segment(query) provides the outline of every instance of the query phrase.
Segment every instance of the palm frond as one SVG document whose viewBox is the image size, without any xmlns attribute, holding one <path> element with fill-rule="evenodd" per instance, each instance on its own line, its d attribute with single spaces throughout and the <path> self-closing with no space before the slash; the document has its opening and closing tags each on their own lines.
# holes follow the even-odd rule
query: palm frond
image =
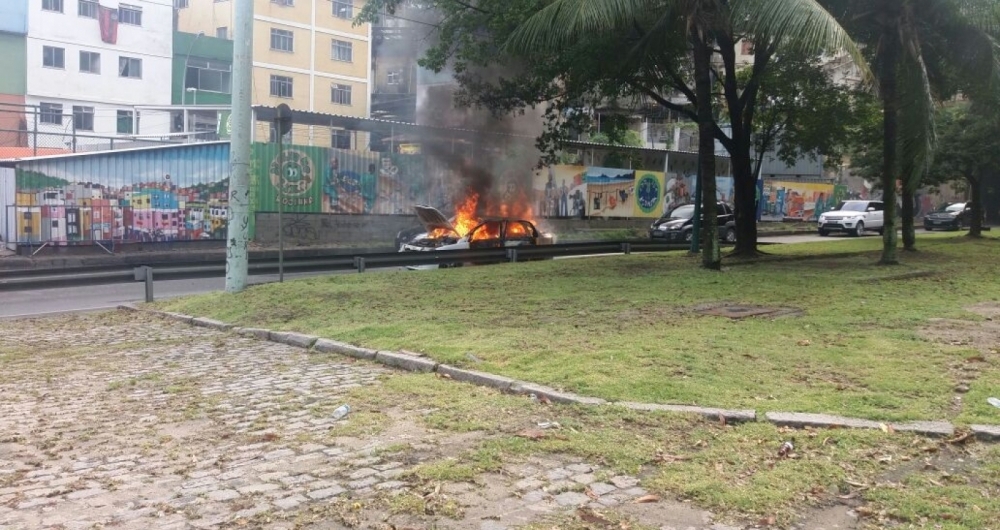
<svg viewBox="0 0 1000 530">
<path fill-rule="evenodd" d="M 904 55 L 899 71 L 899 144 L 900 178 L 904 186 L 910 191 L 916 191 L 924 177 L 930 170 L 937 141 L 933 92 L 922 53 Z"/>
<path fill-rule="evenodd" d="M 731 2 L 733 22 L 736 27 L 745 28 L 749 32 L 778 42 L 781 47 L 788 47 L 801 52 L 818 54 L 843 52 L 849 54 L 861 71 L 862 77 L 867 81 L 873 79 L 872 72 L 859 47 L 832 14 L 825 9 L 817 0 L 740 0 Z"/>
<path fill-rule="evenodd" d="M 678 0 L 555 0 L 519 26 L 510 36 L 504 46 L 506 51 L 517 54 L 534 52 L 540 50 L 556 51 L 575 42 L 591 33 L 615 31 L 627 31 L 637 23 L 646 24 L 650 21 L 663 16 L 663 12 L 671 9 Z"/>
</svg>

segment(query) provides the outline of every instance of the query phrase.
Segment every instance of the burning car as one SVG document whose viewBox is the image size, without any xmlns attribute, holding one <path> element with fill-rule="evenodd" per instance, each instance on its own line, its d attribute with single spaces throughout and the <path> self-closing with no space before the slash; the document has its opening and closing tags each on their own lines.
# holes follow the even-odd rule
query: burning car
<svg viewBox="0 0 1000 530">
<path fill-rule="evenodd" d="M 416 213 L 426 230 L 400 246 L 399 252 L 449 250 L 464 250 L 482 248 L 501 248 L 521 246 L 549 245 L 554 243 L 554 238 L 548 234 L 542 234 L 531 221 L 521 219 L 503 218 L 480 219 L 470 212 L 468 208 L 458 207 L 455 218 L 449 219 L 436 209 L 428 206 L 415 206 Z M 435 266 L 412 266 L 411 269 L 427 269 Z"/>
</svg>

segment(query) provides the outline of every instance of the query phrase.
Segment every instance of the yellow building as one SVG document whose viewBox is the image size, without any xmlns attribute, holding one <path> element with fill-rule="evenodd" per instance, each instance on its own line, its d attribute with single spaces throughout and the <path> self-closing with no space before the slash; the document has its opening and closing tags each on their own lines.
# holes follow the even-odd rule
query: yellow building
<svg viewBox="0 0 1000 530">
<path fill-rule="evenodd" d="M 276 106 L 284 102 L 296 110 L 361 117 L 370 117 L 371 49 L 372 35 L 369 23 L 354 27 L 353 20 L 364 4 L 364 0 L 254 0 L 252 97 L 254 105 Z M 175 1 L 179 31 L 231 38 L 234 24 L 233 0 L 181 0 Z M 293 143 L 335 146 L 335 132 L 314 128 L 307 131 L 293 131 Z M 268 124 L 258 124 L 255 136 L 258 141 L 269 141 Z"/>
</svg>

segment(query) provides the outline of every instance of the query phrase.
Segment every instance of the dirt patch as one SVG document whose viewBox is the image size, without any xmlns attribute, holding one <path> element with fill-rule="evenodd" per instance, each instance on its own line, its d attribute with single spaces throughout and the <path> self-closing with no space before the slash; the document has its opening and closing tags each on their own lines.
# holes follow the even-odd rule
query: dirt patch
<svg viewBox="0 0 1000 530">
<path fill-rule="evenodd" d="M 805 313 L 800 309 L 785 307 L 771 307 L 750 305 L 733 303 L 717 303 L 715 304 L 707 304 L 695 307 L 692 311 L 701 315 L 723 317 L 738 320 L 750 318 L 776 318 L 796 316 L 801 316 Z"/>
<path fill-rule="evenodd" d="M 984 354 L 995 354 L 1000 353 L 1000 319 L 981 321 L 975 321 L 947 319 L 931 319 L 925 327 L 919 331 L 921 337 L 930 341 L 953 346 L 966 346 L 977 350 Z M 1000 311 L 1000 308 L 988 309 L 983 306 L 968 309 L 975 313 L 985 316 L 991 311 Z"/>
</svg>

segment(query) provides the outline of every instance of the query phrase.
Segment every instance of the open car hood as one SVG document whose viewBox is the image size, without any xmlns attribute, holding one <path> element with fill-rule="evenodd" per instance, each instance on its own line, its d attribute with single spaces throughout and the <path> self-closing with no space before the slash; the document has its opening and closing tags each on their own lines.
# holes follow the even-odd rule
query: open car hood
<svg viewBox="0 0 1000 530">
<path fill-rule="evenodd" d="M 448 230 L 452 232 L 456 232 L 454 225 L 438 210 L 429 206 L 418 205 L 414 207 L 417 216 L 428 232 L 440 229 Z"/>
</svg>

